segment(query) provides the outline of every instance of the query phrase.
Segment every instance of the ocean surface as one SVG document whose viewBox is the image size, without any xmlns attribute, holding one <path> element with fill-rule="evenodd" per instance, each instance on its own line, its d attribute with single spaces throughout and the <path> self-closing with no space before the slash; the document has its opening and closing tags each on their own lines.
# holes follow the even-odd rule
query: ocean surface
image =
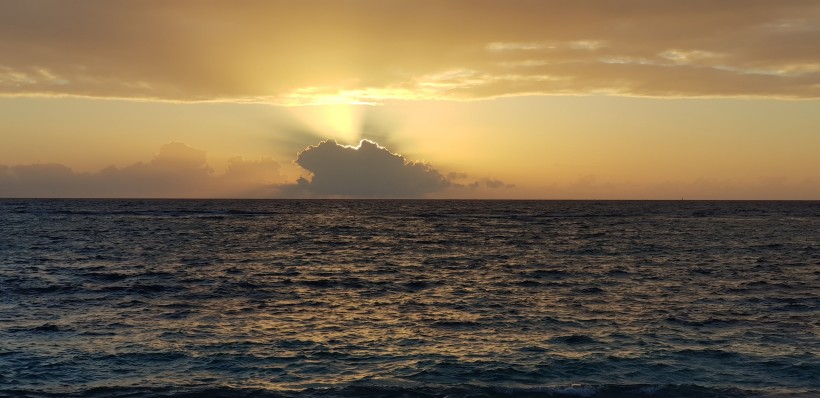
<svg viewBox="0 0 820 398">
<path fill-rule="evenodd" d="M 820 202 L 576 201 L 225 200 L 14 200 L 0 200 L 0 396 L 65 397 L 217 396 L 234 397 L 689 397 L 820 396 Z"/>
</svg>

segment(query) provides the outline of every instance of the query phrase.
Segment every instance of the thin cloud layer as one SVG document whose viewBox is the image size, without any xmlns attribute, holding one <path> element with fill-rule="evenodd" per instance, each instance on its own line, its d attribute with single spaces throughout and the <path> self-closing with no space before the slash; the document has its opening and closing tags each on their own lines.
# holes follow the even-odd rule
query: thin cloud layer
<svg viewBox="0 0 820 398">
<path fill-rule="evenodd" d="M 0 95 L 65 95 L 195 101 L 211 100 L 264 101 L 286 104 L 334 102 L 377 102 L 389 99 L 470 99 L 529 94 L 607 94 L 672 97 L 726 97 L 820 98 L 820 5 L 815 0 L 691 0 L 643 0 L 607 1 L 511 0 L 397 1 L 350 0 L 234 1 L 220 0 L 134 1 L 111 0 L 15 0 L 0 2 Z"/>
<path fill-rule="evenodd" d="M 450 183 L 439 171 L 424 163 L 409 161 L 400 155 L 395 154 L 371 141 L 363 140 L 358 147 L 344 146 L 333 140 L 327 140 L 315 146 L 311 146 L 298 154 L 296 163 L 313 174 L 311 180 L 300 179 L 294 188 L 305 192 L 312 196 L 376 197 L 405 198 L 420 197 L 446 188 Z"/>
<path fill-rule="evenodd" d="M 66 166 L 58 164 L 41 164 L 8 166 L 0 165 L 0 197 L 70 197 L 171 198 L 246 197 L 268 197 L 275 193 L 275 184 L 282 182 L 278 172 L 279 164 L 271 159 L 264 159 L 257 161 L 247 161 L 241 158 L 231 159 L 226 173 L 216 176 L 206 163 L 206 152 L 180 143 L 164 145 L 154 159 L 146 163 L 140 162 L 121 168 L 110 166 L 96 173 L 79 173 Z"/>
</svg>

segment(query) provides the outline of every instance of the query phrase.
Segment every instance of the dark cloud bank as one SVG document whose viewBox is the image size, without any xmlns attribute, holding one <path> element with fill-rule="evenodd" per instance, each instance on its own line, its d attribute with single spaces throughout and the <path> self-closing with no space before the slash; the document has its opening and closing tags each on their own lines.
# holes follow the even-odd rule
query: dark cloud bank
<svg viewBox="0 0 820 398">
<path fill-rule="evenodd" d="M 225 173 L 216 176 L 206 163 L 206 152 L 180 143 L 171 143 L 163 146 L 151 162 L 140 162 L 121 168 L 110 166 L 96 173 L 79 173 L 62 164 L 41 164 L 6 166 L 0 164 L 0 197 L 85 197 L 106 198 L 110 197 L 131 198 L 194 198 L 217 197 L 265 197 L 271 195 L 271 186 L 280 181 L 279 164 L 272 160 L 247 161 L 241 158 L 232 158 Z"/>
<path fill-rule="evenodd" d="M 294 188 L 294 192 L 304 191 L 317 196 L 387 197 L 419 197 L 444 189 L 451 183 L 437 170 L 425 163 L 409 161 L 400 155 L 392 153 L 374 142 L 366 140 L 361 141 L 358 147 L 343 146 L 332 139 L 307 148 L 298 154 L 296 163 L 313 174 L 311 180 L 300 178 Z"/>
<path fill-rule="evenodd" d="M 334 197 L 393 198 L 419 198 L 448 189 L 462 189 L 499 188 L 508 186 L 501 181 L 485 179 L 464 183 L 452 182 L 453 179 L 463 180 L 468 177 L 463 173 L 450 173 L 447 178 L 429 164 L 408 160 L 371 141 L 363 140 L 358 147 L 345 146 L 329 140 L 307 148 L 299 153 L 295 163 L 310 173 L 309 178 L 300 178 L 294 183 L 284 183 L 279 173 L 280 164 L 272 160 L 248 161 L 241 158 L 232 158 L 225 173 L 216 176 L 208 165 L 205 152 L 180 143 L 171 143 L 163 146 L 151 162 L 140 162 L 121 168 L 110 166 L 96 173 L 79 173 L 62 164 L 41 164 L 6 166 L 0 164 L 0 197 L 197 198 L 261 198 L 270 197 L 311 198 Z"/>
</svg>

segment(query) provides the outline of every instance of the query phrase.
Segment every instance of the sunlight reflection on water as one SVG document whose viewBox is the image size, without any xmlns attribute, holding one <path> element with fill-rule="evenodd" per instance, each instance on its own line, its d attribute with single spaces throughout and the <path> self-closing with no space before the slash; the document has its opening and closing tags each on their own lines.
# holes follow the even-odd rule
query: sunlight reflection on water
<svg viewBox="0 0 820 398">
<path fill-rule="evenodd" d="M 219 386 L 284 391 L 323 387 L 342 389 L 386 384 L 426 388 L 571 386 L 692 385 L 714 388 L 817 390 L 820 314 L 820 205 L 815 202 L 557 202 L 342 201 L 26 201 L 0 200 L 2 244 L 0 259 L 2 336 L 0 340 L 0 386 L 19 391 L 81 392 L 95 387 L 150 388 Z"/>
</svg>

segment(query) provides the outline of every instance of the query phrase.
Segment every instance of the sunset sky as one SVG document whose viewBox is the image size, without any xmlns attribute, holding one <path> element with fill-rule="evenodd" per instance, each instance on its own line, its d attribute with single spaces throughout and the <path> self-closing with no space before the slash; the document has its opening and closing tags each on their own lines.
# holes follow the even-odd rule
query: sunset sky
<svg viewBox="0 0 820 398">
<path fill-rule="evenodd" d="M 292 0 L 269 1 L 149 0 L 0 1 L 0 197 L 382 197 L 590 199 L 820 199 L 820 2 L 815 0 L 563 1 L 535 0 Z"/>
</svg>

